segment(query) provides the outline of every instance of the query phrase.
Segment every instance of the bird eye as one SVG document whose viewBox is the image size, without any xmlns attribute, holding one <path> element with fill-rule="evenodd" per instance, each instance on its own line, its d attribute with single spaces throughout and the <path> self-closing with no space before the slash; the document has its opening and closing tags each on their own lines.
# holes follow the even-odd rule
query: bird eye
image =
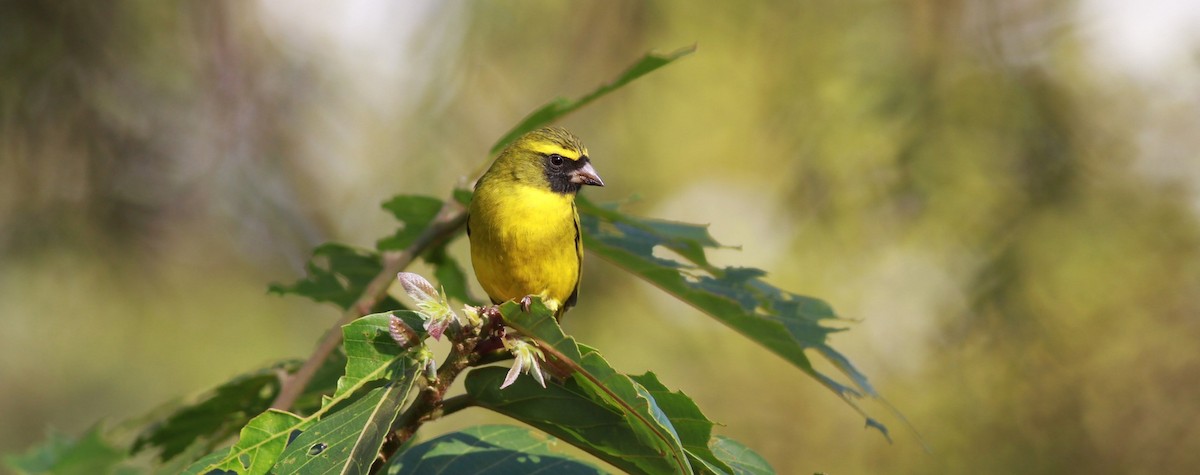
<svg viewBox="0 0 1200 475">
<path fill-rule="evenodd" d="M 558 154 L 552 154 L 548 157 L 552 165 L 556 166 L 561 166 L 564 162 L 564 157 Z"/>
</svg>

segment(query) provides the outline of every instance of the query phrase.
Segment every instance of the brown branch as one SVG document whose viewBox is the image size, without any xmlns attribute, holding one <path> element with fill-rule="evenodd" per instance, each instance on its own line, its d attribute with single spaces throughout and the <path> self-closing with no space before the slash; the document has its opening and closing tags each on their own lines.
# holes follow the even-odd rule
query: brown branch
<svg viewBox="0 0 1200 475">
<path fill-rule="evenodd" d="M 447 360 L 438 371 L 437 380 L 433 382 L 422 390 L 416 401 L 403 413 L 397 418 L 392 427 L 397 433 L 398 443 L 402 444 L 410 438 L 423 423 L 438 416 L 437 411 L 440 407 L 444 397 L 450 386 L 461 372 L 470 366 L 470 361 L 474 353 L 472 348 L 468 349 L 462 348 L 462 344 L 456 344 L 455 350 L 449 355 Z"/>
<path fill-rule="evenodd" d="M 466 223 L 467 211 L 451 197 L 445 203 L 429 226 L 416 238 L 412 244 L 402 251 L 387 251 L 382 254 L 383 268 L 366 287 L 358 299 L 325 334 L 315 350 L 297 371 L 284 380 L 280 392 L 272 403 L 271 408 L 288 411 L 310 382 L 316 372 L 333 351 L 339 346 L 342 340 L 341 327 L 357 318 L 368 314 L 387 294 L 387 290 L 398 272 L 404 269 L 425 251 L 446 241 Z"/>
<path fill-rule="evenodd" d="M 389 460 L 406 442 L 410 440 L 424 423 L 450 413 L 456 412 L 473 404 L 473 400 L 467 394 L 445 399 L 445 394 L 458 376 L 480 358 L 476 348 L 481 339 L 480 328 L 468 329 L 459 326 L 457 331 L 451 336 L 453 346 L 445 362 L 437 371 L 436 378 L 421 390 L 416 399 L 393 423 L 380 451 L 383 462 Z"/>
</svg>

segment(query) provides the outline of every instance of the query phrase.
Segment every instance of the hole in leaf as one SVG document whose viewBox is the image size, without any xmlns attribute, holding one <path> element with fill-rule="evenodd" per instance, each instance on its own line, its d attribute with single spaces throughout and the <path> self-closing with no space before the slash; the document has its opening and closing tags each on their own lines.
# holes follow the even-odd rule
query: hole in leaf
<svg viewBox="0 0 1200 475">
<path fill-rule="evenodd" d="M 251 465 L 251 461 L 249 455 L 245 454 L 241 454 L 238 459 L 243 468 L 249 469 Z"/>
<path fill-rule="evenodd" d="M 662 244 L 656 244 L 651 251 L 652 256 L 659 259 L 673 262 L 674 263 L 682 263 L 687 261 L 682 255 Z"/>
<path fill-rule="evenodd" d="M 313 456 L 317 455 L 321 453 L 328 448 L 328 444 L 324 443 L 316 443 L 309 449 L 308 454 Z"/>
<path fill-rule="evenodd" d="M 299 435 L 303 433 L 303 431 L 299 430 L 293 430 L 289 435 L 288 442 L 287 440 L 287 445 L 290 445 Z"/>
</svg>

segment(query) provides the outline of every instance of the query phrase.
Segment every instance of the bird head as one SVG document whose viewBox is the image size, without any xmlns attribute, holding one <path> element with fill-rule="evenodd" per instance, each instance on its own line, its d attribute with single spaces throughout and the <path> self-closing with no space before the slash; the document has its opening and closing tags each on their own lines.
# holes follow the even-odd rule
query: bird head
<svg viewBox="0 0 1200 475">
<path fill-rule="evenodd" d="M 591 164 L 586 149 L 578 138 L 564 129 L 555 127 L 547 127 L 530 132 L 518 138 L 501 153 L 485 177 L 494 176 L 498 179 L 510 179 L 521 183 L 547 187 L 554 192 L 566 194 L 575 194 L 583 185 L 604 186 L 603 182 Z"/>
</svg>

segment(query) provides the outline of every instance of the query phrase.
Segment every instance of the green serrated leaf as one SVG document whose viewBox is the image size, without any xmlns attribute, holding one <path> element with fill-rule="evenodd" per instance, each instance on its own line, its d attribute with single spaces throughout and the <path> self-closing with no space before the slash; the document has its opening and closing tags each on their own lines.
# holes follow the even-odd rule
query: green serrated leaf
<svg viewBox="0 0 1200 475">
<path fill-rule="evenodd" d="M 162 461 L 170 460 L 198 442 L 211 444 L 223 441 L 234 434 L 249 421 L 251 417 L 265 411 L 279 389 L 279 371 L 294 371 L 299 362 L 292 361 L 277 364 L 254 372 L 239 376 L 215 388 L 196 402 L 181 408 L 167 417 L 143 430 L 133 444 L 132 454 L 151 448 L 159 449 L 158 457 Z M 215 447 L 209 446 L 202 453 L 207 453 Z"/>
<path fill-rule="evenodd" d="M 623 87 L 632 81 L 695 51 L 696 47 L 692 45 L 667 54 L 648 53 L 609 83 L 601 86 L 592 92 L 574 100 L 563 98 L 556 98 L 533 112 L 507 133 L 489 151 L 493 156 L 518 137 L 525 133 L 546 125 L 582 107 L 595 100 Z"/>
<path fill-rule="evenodd" d="M 581 386 L 596 385 L 589 388 L 596 396 L 616 397 L 610 401 L 620 407 L 630 424 L 635 427 L 643 426 L 653 432 L 655 445 L 664 445 L 672 451 L 670 457 L 679 473 L 691 473 L 692 469 L 689 459 L 676 430 L 670 419 L 660 407 L 650 392 L 629 377 L 616 371 L 595 349 L 584 345 L 579 345 L 582 354 L 581 365 L 573 377 L 579 379 Z"/>
<path fill-rule="evenodd" d="M 733 267 L 719 268 L 708 263 L 704 249 L 720 247 L 704 226 L 634 217 L 616 211 L 614 207 L 598 207 L 580 196 L 577 200 L 585 247 L 592 252 L 644 279 L 711 316 L 782 357 L 830 389 L 866 418 L 869 425 L 888 437 L 887 427 L 866 414 L 852 399 L 865 395 L 879 397 L 864 375 L 827 343 L 828 335 L 844 329 L 824 326 L 821 321 L 838 319 L 831 307 L 821 300 L 784 291 L 763 281 L 764 272 L 758 269 Z M 816 370 L 805 352 L 812 348 L 836 366 L 850 379 L 852 385 L 846 385 Z M 664 259 L 653 254 L 658 245 L 678 253 L 684 260 Z"/>
<path fill-rule="evenodd" d="M 333 396 L 326 399 L 321 408 L 305 418 L 281 411 L 270 410 L 254 418 L 242 430 L 238 442 L 219 461 L 206 465 L 193 464 L 189 469 L 202 469 L 201 474 L 212 470 L 236 470 L 240 473 L 263 474 L 277 462 L 289 439 L 295 431 L 303 431 L 335 408 L 341 408 L 354 396 L 355 392 L 376 381 L 398 379 L 415 349 L 401 347 L 390 337 L 388 326 L 394 315 L 409 323 L 419 322 L 420 318 L 408 310 L 368 315 L 343 326 L 343 341 L 347 358 L 345 375 L 339 379 Z M 413 329 L 422 335 L 419 325 Z"/>
<path fill-rule="evenodd" d="M 482 367 L 468 373 L 465 382 L 466 391 L 479 406 L 513 418 L 561 439 L 629 473 L 681 473 L 677 467 L 655 443 L 643 441 L 654 438 L 630 423 L 621 410 L 598 397 L 592 389 L 582 387 L 574 378 L 562 382 L 548 380 L 545 389 L 531 378 L 521 378 L 503 390 L 499 388 L 506 378 L 507 369 L 499 367 Z"/>
<path fill-rule="evenodd" d="M 532 378 L 519 378 L 516 383 L 504 390 L 498 389 L 505 375 L 503 370 L 483 368 L 469 373 L 466 384 L 467 390 L 478 404 L 522 421 L 561 438 L 624 470 L 642 473 L 691 473 L 690 462 L 669 419 L 659 408 L 650 392 L 626 376 L 617 372 L 592 348 L 577 344 L 574 339 L 563 334 L 552 313 L 536 298 L 528 313 L 521 311 L 519 305 L 509 302 L 500 306 L 507 325 L 537 342 L 538 347 L 552 360 L 548 364 L 571 371 L 572 377 L 563 383 L 550 383 L 546 389 L 532 382 Z"/>
<path fill-rule="evenodd" d="M 343 343 L 347 356 L 346 373 L 338 382 L 333 398 L 338 399 L 359 388 L 368 382 L 392 378 L 396 369 L 393 365 L 398 359 L 406 356 L 409 349 L 403 348 L 391 337 L 388 329 L 390 321 L 393 316 L 400 318 L 418 334 L 422 341 L 425 337 L 424 331 L 418 323 L 422 321 L 420 316 L 410 311 L 397 311 L 369 315 L 358 319 L 343 327 Z"/>
<path fill-rule="evenodd" d="M 732 468 L 732 473 L 736 475 L 772 475 L 776 473 L 766 460 L 749 448 L 737 441 L 723 436 L 716 436 L 710 442 L 709 447 L 714 454 Z"/>
<path fill-rule="evenodd" d="M 695 402 L 681 391 L 673 392 L 660 382 L 654 373 L 648 372 L 639 376 L 630 376 L 633 380 L 648 390 L 660 409 L 666 414 L 679 437 L 681 443 L 695 466 L 702 465 L 711 473 L 731 473 L 732 469 L 711 452 L 708 444 L 712 436 L 713 422 L 706 417 Z"/>
<path fill-rule="evenodd" d="M 195 464 L 186 471 L 194 473 L 208 473 L 214 470 L 232 471 L 246 475 L 254 475 L 265 474 L 274 465 L 287 443 L 290 434 L 294 431 L 303 429 L 310 420 L 285 412 L 271 409 L 254 418 L 241 430 L 238 442 L 230 449 L 228 454 L 218 461 L 206 466 L 201 465 L 199 472 L 193 472 L 201 462 Z M 211 457 L 204 457 L 201 461 L 209 461 Z"/>
<path fill-rule="evenodd" d="M 442 206 L 442 201 L 431 197 L 415 195 L 399 195 L 384 203 L 383 208 L 394 215 L 402 224 L 393 235 L 382 239 L 377 242 L 377 249 L 382 250 L 402 250 L 408 247 L 434 219 Z"/>
<path fill-rule="evenodd" d="M 101 427 L 97 425 L 88 430 L 85 434 L 77 439 L 72 439 L 52 432 L 43 444 L 32 448 L 22 455 L 5 456 L 5 464 L 19 473 L 65 475 L 103 473 L 110 473 L 115 470 L 119 463 L 125 460 L 127 455 L 126 449 L 117 447 L 105 438 Z"/>
<path fill-rule="evenodd" d="M 419 367 L 414 359 L 403 359 L 398 362 L 401 366 L 395 370 L 397 376 L 387 385 L 371 390 L 363 397 L 341 410 L 335 412 L 309 427 L 291 442 L 273 471 L 280 473 L 331 474 L 366 474 L 375 460 L 385 438 L 412 388 Z"/>
<path fill-rule="evenodd" d="M 504 425 L 486 425 L 472 427 L 444 435 L 411 447 L 396 457 L 387 468 L 387 475 L 400 475 L 433 473 L 489 475 L 537 473 L 571 475 L 604 474 L 599 468 L 553 450 L 556 442 L 552 437 L 520 427 Z"/>
<path fill-rule="evenodd" d="M 382 270 L 381 258 L 376 252 L 357 249 L 337 243 L 326 243 L 316 248 L 311 259 L 306 265 L 306 277 L 289 285 L 274 283 L 269 287 L 269 291 L 281 295 L 293 294 L 306 297 L 318 302 L 330 302 L 344 309 L 350 308 L 364 291 L 367 286 Z M 393 309 L 402 307 L 399 302 L 390 297 L 386 297 L 375 307 L 379 309 Z"/>
</svg>

